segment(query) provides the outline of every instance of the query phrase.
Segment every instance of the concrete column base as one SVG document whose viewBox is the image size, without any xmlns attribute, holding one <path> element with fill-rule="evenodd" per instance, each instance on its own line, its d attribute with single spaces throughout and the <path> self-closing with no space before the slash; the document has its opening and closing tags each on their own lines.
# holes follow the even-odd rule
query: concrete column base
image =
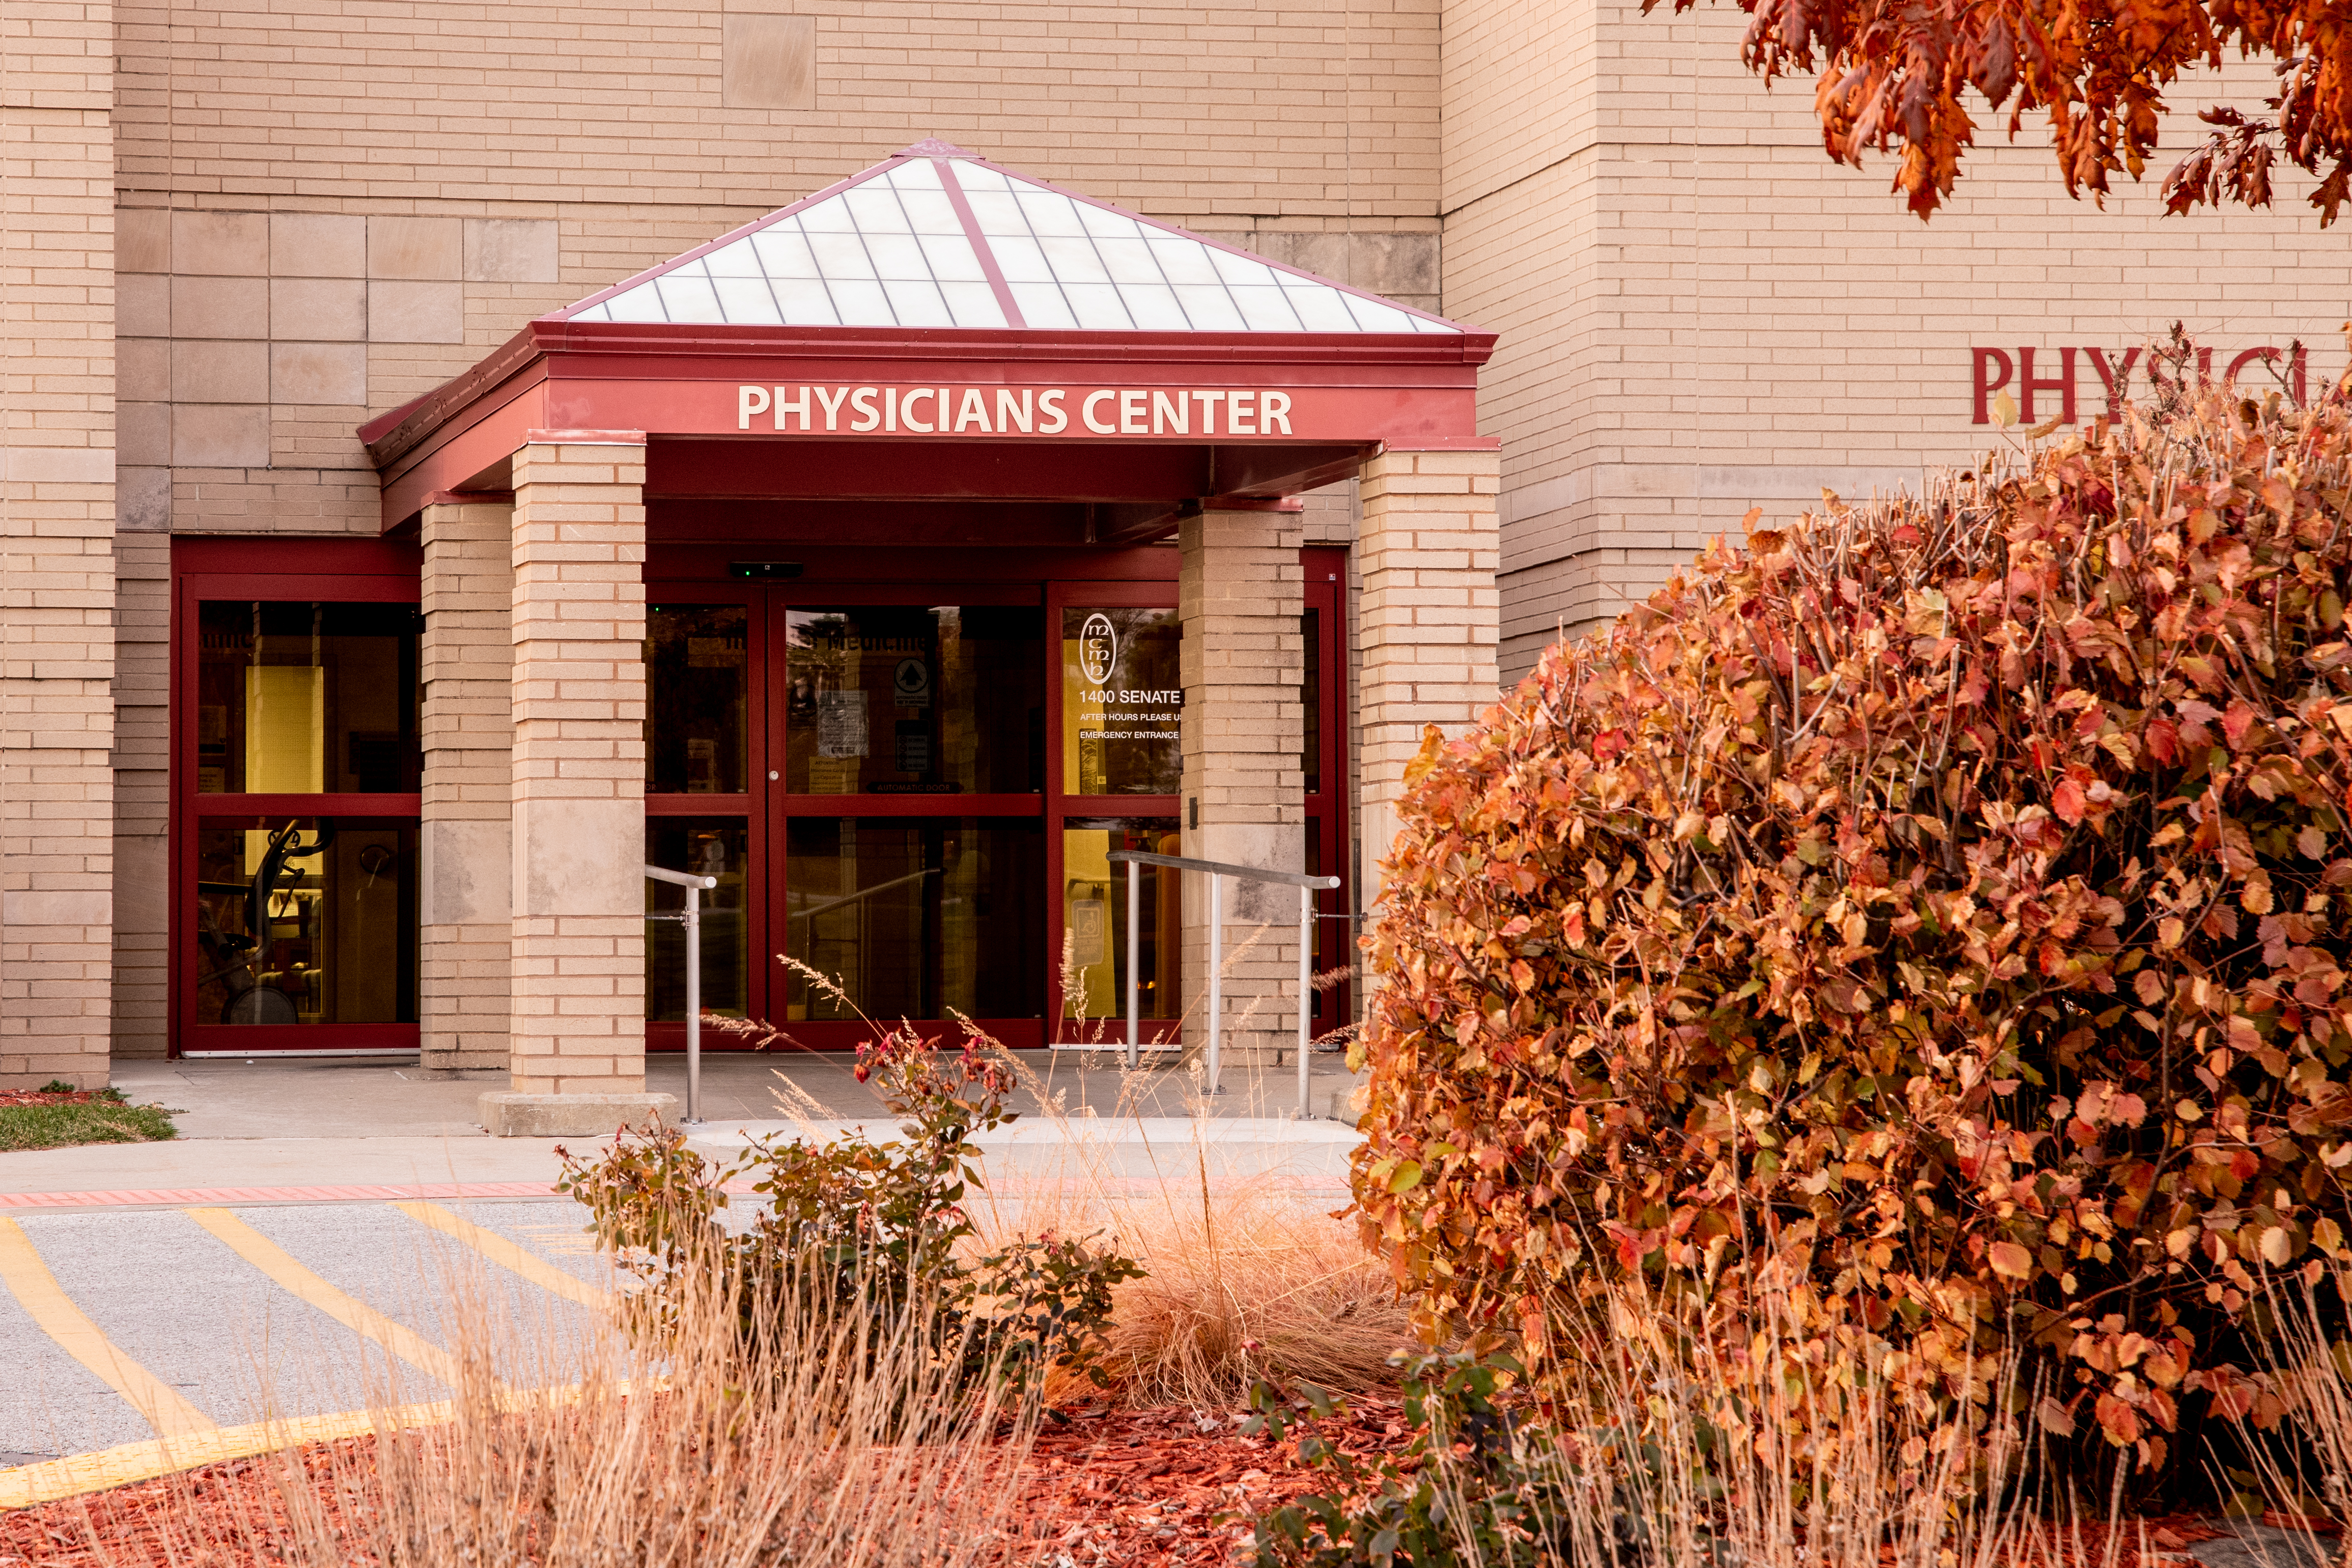
<svg viewBox="0 0 2352 1568">
<path fill-rule="evenodd" d="M 677 1096 L 662 1092 L 542 1094 L 492 1090 L 480 1095 L 478 1103 L 481 1127 L 497 1137 L 602 1137 L 625 1127 L 645 1132 L 679 1121 Z"/>
</svg>

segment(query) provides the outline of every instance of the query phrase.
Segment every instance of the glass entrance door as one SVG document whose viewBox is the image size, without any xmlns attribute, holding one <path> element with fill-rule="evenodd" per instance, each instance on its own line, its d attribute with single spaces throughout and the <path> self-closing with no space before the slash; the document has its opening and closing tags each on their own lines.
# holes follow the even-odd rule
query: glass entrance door
<svg viewBox="0 0 2352 1568">
<path fill-rule="evenodd" d="M 703 996 L 707 1011 L 770 1021 L 808 1048 L 846 1047 L 867 1037 L 867 1025 L 968 1018 L 1011 1044 L 1038 1044 L 1045 1017 L 1045 657 L 1041 589 L 912 584 L 853 590 L 746 584 L 730 588 L 652 584 L 648 590 L 648 863 L 717 874 L 721 887 L 705 897 Z M 683 1044 L 683 934 L 674 923 L 655 921 L 648 944 L 648 1045 L 659 1049 Z M 677 890 L 650 884 L 648 913 L 674 907 Z"/>
<path fill-rule="evenodd" d="M 1172 1037 L 1185 1009 L 1179 878 L 1143 871 L 1131 915 L 1122 849 L 1177 853 L 1181 827 L 1181 641 L 1171 552 L 1150 552 L 1145 567 L 1116 581 L 1052 578 L 1071 556 L 1043 557 L 1038 580 L 847 585 L 801 582 L 648 582 L 647 862 L 719 878 L 704 899 L 703 1000 L 708 1012 L 769 1022 L 806 1048 L 845 1048 L 905 1018 L 952 1039 L 966 1017 L 1009 1045 L 1123 1040 L 1130 953 L 1145 1040 Z M 1308 581 L 1306 778 L 1309 868 L 1345 871 L 1344 556 L 1318 551 Z M 648 922 L 648 1046 L 683 1047 L 684 936 L 675 922 Z M 1350 932 L 1345 890 L 1328 899 L 1318 968 L 1345 964 Z M 1318 1033 L 1345 1016 L 1344 992 L 1318 996 Z M 678 889 L 648 883 L 648 913 L 677 908 Z M 705 1048 L 724 1049 L 737 1038 L 705 1029 Z"/>
</svg>

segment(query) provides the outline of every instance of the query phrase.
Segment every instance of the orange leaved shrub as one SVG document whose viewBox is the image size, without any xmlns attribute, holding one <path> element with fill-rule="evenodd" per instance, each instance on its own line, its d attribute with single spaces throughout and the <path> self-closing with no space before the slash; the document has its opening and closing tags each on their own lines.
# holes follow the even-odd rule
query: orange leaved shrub
<svg viewBox="0 0 2352 1568">
<path fill-rule="evenodd" d="M 2343 620 L 2352 548 L 2352 410 L 2340 395 L 2307 410 L 2210 392 L 2043 446 L 1998 472 L 1943 476 L 1923 497 L 1843 506 L 1710 550 L 1603 635 L 1559 647 L 1466 737 L 1429 742 L 1415 767 L 1367 957 L 1381 984 L 1357 1054 L 1373 1071 L 1355 1180 L 1360 1222 L 1437 1326 L 1516 1330 L 1538 1368 L 1573 1354 L 1554 1313 L 1582 1292 L 1685 1302 L 1697 1322 L 1789 1325 L 1782 1347 L 1816 1365 L 1868 1363 L 1925 1402 L 1985 1396 L 1982 1367 L 2018 1350 L 2041 1358 L 2031 1406 L 2043 1434 L 2160 1474 L 2185 1420 L 2278 1414 L 2248 1331 L 2263 1277 L 2346 1257 L 2346 1169 L 2352 1164 L 2352 654 Z"/>
</svg>

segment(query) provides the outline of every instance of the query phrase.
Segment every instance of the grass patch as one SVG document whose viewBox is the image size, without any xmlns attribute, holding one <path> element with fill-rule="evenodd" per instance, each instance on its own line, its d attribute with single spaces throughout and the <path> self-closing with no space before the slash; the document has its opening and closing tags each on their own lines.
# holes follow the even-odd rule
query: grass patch
<svg viewBox="0 0 2352 1568">
<path fill-rule="evenodd" d="M 161 1106 L 138 1106 L 101 1094 L 70 1100 L 0 1105 L 0 1152 L 27 1151 L 105 1143 L 130 1143 L 170 1140 L 177 1135 L 168 1111 Z"/>
</svg>

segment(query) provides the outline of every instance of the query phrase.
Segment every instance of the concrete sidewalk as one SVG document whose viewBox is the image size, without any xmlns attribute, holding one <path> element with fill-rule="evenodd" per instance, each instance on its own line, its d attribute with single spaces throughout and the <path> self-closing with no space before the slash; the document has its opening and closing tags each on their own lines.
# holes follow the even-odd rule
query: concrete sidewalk
<svg viewBox="0 0 2352 1568">
<path fill-rule="evenodd" d="M 169 1107 L 183 1135 L 176 1141 L 0 1153 L 0 1213 L 69 1207 L 379 1201 L 399 1195 L 501 1198 L 547 1195 L 560 1173 L 559 1146 L 585 1156 L 611 1141 L 488 1138 L 471 1120 L 481 1081 L 427 1079 L 402 1059 L 257 1059 L 118 1063 L 116 1083 L 132 1100 Z M 1020 1052 L 1030 1084 L 1012 1099 L 1023 1119 L 980 1140 L 992 1184 L 1007 1192 L 1065 1181 L 1110 1190 L 1205 1179 L 1212 1187 L 1259 1181 L 1321 1194 L 1345 1191 L 1347 1157 L 1359 1137 L 1349 1124 L 1295 1118 L 1295 1078 L 1230 1073 L 1227 1094 L 1206 1100 L 1185 1075 Z M 735 1155 L 752 1139 L 780 1136 L 826 1139 L 856 1127 L 880 1140 L 897 1136 L 897 1124 L 845 1058 L 734 1056 L 705 1058 L 703 1122 L 688 1130 L 692 1145 L 715 1160 Z M 1312 1085 L 1325 1105 L 1343 1105 L 1356 1085 L 1336 1058 L 1323 1059 Z M 684 1096 L 684 1061 L 657 1057 L 649 1063 L 650 1086 Z"/>
<path fill-rule="evenodd" d="M 457 1079 L 428 1077 L 411 1058 L 121 1060 L 114 1065 L 113 1084 L 136 1103 L 161 1103 L 173 1110 L 183 1139 L 377 1138 L 389 1136 L 483 1137 L 475 1104 L 482 1091 L 508 1087 L 504 1073 Z M 1129 1074 L 1115 1054 L 1014 1051 L 1025 1085 L 1009 1099 L 1010 1109 L 1030 1116 L 1050 1106 L 1070 1117 L 1289 1118 L 1297 1109 L 1296 1068 L 1226 1068 L 1223 1094 L 1203 1098 L 1189 1072 L 1148 1065 Z M 702 1111 L 710 1127 L 800 1117 L 849 1120 L 887 1117 L 879 1096 L 854 1078 L 855 1059 L 846 1054 L 708 1052 L 703 1058 Z M 1346 1103 L 1360 1081 L 1338 1055 L 1318 1056 L 1310 1063 L 1310 1102 L 1317 1119 L 1354 1119 Z M 686 1099 L 686 1061 L 680 1054 L 648 1057 L 646 1088 Z"/>
</svg>

